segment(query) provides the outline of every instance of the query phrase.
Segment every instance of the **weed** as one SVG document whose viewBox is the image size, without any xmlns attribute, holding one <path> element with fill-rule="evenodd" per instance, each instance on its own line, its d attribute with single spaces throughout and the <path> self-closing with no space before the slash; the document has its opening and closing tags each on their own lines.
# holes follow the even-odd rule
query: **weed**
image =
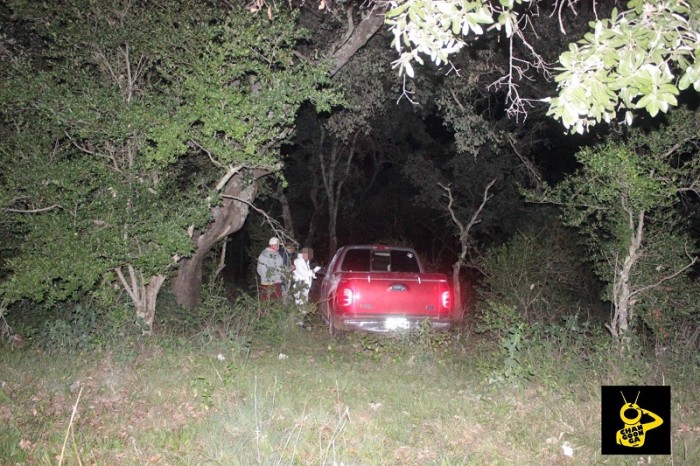
<svg viewBox="0 0 700 466">
<path fill-rule="evenodd" d="M 205 406 L 209 409 L 213 406 L 213 389 L 212 385 L 206 377 L 199 375 L 193 377 L 190 383 L 190 386 L 193 391 L 194 399 L 200 398 Z"/>
<path fill-rule="evenodd" d="M 97 331 L 100 312 L 93 308 L 77 304 L 65 317 L 45 321 L 40 337 L 42 348 L 50 353 L 57 352 L 89 351 L 104 345 L 104 339 Z"/>
<path fill-rule="evenodd" d="M 522 322 L 517 307 L 495 301 L 487 300 L 479 310 L 476 328 L 476 332 L 481 334 L 490 333 L 500 339 L 514 327 Z"/>
<path fill-rule="evenodd" d="M 521 385 L 525 380 L 529 380 L 533 375 L 532 370 L 521 362 L 525 330 L 525 324 L 520 324 L 510 328 L 505 336 L 501 340 L 502 347 L 505 351 L 505 355 L 501 369 L 493 372 L 488 379 L 488 383 L 508 383 L 517 387 Z"/>
</svg>

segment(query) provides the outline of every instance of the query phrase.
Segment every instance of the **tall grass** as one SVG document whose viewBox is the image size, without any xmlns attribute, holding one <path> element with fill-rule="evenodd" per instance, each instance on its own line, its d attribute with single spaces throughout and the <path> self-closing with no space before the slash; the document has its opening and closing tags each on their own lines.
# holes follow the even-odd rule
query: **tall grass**
<svg viewBox="0 0 700 466">
<path fill-rule="evenodd" d="M 175 334 L 83 354 L 51 354 L 31 349 L 0 352 L 0 464 L 59 464 L 63 450 L 63 464 L 379 465 L 566 464 L 639 464 L 640 457 L 600 457 L 600 384 L 670 384 L 673 391 L 673 457 L 655 457 L 655 464 L 693 464 L 693 458 L 700 458 L 699 367 L 680 363 L 672 355 L 634 354 L 616 356 L 591 334 L 530 333 L 517 358 L 532 370 L 532 376 L 518 384 L 489 383 L 489 375 L 502 368 L 504 355 L 497 342 L 485 337 L 424 334 L 400 338 L 353 335 L 331 340 L 326 328 L 312 321 L 301 329 L 292 318 L 281 318 L 250 324 L 259 332 L 245 345 L 231 335 L 244 335 L 232 322 L 229 333 L 201 327 L 187 339 Z M 69 422 L 80 393 L 70 431 Z"/>
</svg>

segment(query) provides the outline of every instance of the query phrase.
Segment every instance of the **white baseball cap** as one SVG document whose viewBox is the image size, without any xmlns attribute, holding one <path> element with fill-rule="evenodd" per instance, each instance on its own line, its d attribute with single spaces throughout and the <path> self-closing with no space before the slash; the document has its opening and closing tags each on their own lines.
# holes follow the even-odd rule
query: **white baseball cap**
<svg viewBox="0 0 700 466">
<path fill-rule="evenodd" d="M 278 245 L 279 243 L 279 239 L 275 237 L 271 237 L 268 243 L 270 245 Z"/>
</svg>

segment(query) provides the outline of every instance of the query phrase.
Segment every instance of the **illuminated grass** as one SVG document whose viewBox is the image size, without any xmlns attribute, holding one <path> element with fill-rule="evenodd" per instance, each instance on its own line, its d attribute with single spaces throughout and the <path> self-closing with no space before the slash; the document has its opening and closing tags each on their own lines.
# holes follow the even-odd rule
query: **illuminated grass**
<svg viewBox="0 0 700 466">
<path fill-rule="evenodd" d="M 4 352 L 0 358 L 0 464 L 56 464 L 79 388 L 84 389 L 63 464 L 140 464 L 304 465 L 333 464 L 443 464 L 638 464 L 638 457 L 600 457 L 599 396 L 600 384 L 662 384 L 661 376 L 673 388 L 673 448 L 677 465 L 700 456 L 700 414 L 697 410 L 698 368 L 684 368 L 677 380 L 669 367 L 663 373 L 649 362 L 640 362 L 638 380 L 611 362 L 592 367 L 543 348 L 532 349 L 522 357 L 535 365 L 536 375 L 519 388 L 486 382 L 487 376 L 499 363 L 496 348 L 487 342 L 473 341 L 413 347 L 397 339 L 376 340 L 356 334 L 332 341 L 323 328 L 289 330 L 282 342 L 275 345 L 255 345 L 247 352 L 221 344 L 201 349 L 155 342 L 131 353 L 99 353 L 80 357 L 48 356 L 35 352 Z M 566 456 L 564 447 L 572 448 L 573 457 Z"/>
</svg>

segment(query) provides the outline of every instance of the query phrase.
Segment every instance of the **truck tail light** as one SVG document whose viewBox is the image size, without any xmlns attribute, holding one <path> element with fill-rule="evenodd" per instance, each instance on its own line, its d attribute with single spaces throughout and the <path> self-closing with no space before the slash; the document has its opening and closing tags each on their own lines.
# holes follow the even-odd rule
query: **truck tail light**
<svg viewBox="0 0 700 466">
<path fill-rule="evenodd" d="M 336 296 L 337 296 L 337 304 L 341 307 L 350 307 L 355 301 L 356 297 L 354 292 L 352 288 L 348 286 L 344 286 L 340 285 L 338 288 Z"/>
<path fill-rule="evenodd" d="M 440 302 L 442 307 L 447 310 L 451 309 L 452 305 L 452 294 L 450 290 L 445 290 L 441 292 L 440 298 Z"/>
</svg>

